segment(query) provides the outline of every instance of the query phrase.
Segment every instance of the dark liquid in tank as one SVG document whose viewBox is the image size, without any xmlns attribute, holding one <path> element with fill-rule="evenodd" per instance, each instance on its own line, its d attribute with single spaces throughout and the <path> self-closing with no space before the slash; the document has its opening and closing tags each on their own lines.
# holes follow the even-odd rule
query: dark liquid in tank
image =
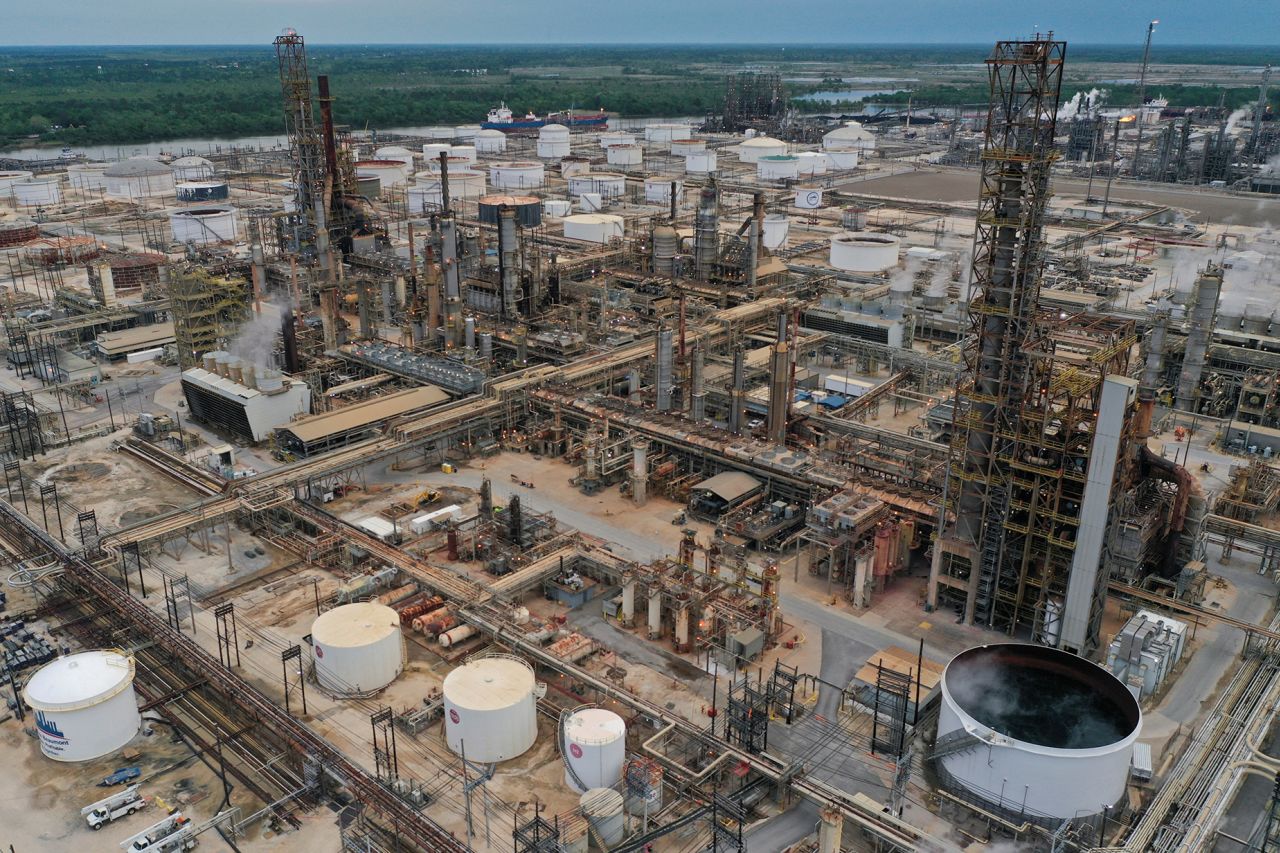
<svg viewBox="0 0 1280 853">
<path fill-rule="evenodd" d="M 1123 739 L 1130 731 L 1129 722 L 1122 708 L 1082 683 L 1054 672 L 1019 666 L 1010 666 L 986 659 L 976 671 L 960 673 L 950 686 L 952 695 L 966 712 L 985 725 L 1006 736 L 1037 745 L 1064 749 L 1102 747 Z"/>
</svg>

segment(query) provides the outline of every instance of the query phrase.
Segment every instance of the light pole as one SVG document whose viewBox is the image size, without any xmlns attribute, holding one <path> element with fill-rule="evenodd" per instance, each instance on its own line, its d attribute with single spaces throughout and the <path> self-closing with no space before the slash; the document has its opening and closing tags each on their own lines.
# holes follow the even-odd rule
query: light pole
<svg viewBox="0 0 1280 853">
<path fill-rule="evenodd" d="M 1157 20 L 1151 20 L 1148 25 L 1139 82 L 1137 126 L 1137 138 L 1131 172 L 1134 178 L 1139 178 L 1138 169 L 1143 137 L 1144 122 L 1146 77 L 1148 68 L 1149 54 L 1154 28 L 1160 22 Z"/>
</svg>

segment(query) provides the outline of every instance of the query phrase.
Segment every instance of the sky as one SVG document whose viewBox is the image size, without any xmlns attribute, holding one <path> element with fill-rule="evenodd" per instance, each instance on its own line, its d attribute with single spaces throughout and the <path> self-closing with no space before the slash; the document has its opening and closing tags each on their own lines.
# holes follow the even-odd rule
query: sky
<svg viewBox="0 0 1280 853">
<path fill-rule="evenodd" d="M 1208 44 L 1280 44 L 1280 17 L 1270 0 L 877 0 L 62 0 L 49 5 L 26 0 L 0 0 L 0 43 L 13 45 L 184 44 L 268 44 L 284 27 L 295 27 L 311 44 L 612 43 L 983 43 L 1049 30 L 1072 43 L 1141 43 L 1148 20 L 1161 19 L 1154 42 L 1171 45 Z"/>
</svg>

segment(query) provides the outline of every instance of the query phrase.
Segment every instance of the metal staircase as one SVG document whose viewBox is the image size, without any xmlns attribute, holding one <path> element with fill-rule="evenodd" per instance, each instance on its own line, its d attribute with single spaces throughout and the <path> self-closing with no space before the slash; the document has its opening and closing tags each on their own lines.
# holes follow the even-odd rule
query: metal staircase
<svg viewBox="0 0 1280 853">
<path fill-rule="evenodd" d="M 963 729 L 957 729 L 938 738 L 935 743 L 930 758 L 935 761 L 945 757 L 969 751 L 986 742 Z"/>
</svg>

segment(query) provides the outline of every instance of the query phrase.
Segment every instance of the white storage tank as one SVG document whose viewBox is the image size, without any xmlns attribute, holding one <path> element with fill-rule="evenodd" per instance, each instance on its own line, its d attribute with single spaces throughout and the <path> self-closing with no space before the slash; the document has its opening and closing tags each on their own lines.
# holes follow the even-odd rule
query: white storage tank
<svg viewBox="0 0 1280 853">
<path fill-rule="evenodd" d="M 563 217 L 569 215 L 572 209 L 572 203 L 564 199 L 548 199 L 543 202 L 543 208 L 546 215 L 552 217 Z"/>
<path fill-rule="evenodd" d="M 425 163 L 437 162 L 441 153 L 448 155 L 453 146 L 448 143 L 424 143 L 421 147 L 424 160 Z"/>
<path fill-rule="evenodd" d="M 836 150 L 873 150 L 876 145 L 876 137 L 857 122 L 848 122 L 843 126 L 824 134 L 822 148 L 827 151 Z"/>
<path fill-rule="evenodd" d="M 354 162 L 354 168 L 358 177 L 378 177 L 383 189 L 405 185 L 408 179 L 408 175 L 412 173 L 412 168 L 399 160 L 387 160 L 375 159 Z"/>
<path fill-rule="evenodd" d="M 568 189 L 571 196 L 578 197 L 586 193 L 596 193 L 606 200 L 618 199 L 624 195 L 626 180 L 623 175 L 603 172 L 599 173 L 589 173 L 568 178 Z"/>
<path fill-rule="evenodd" d="M 450 162 L 456 158 L 462 160 L 470 164 L 474 164 L 477 159 L 477 148 L 473 145 L 455 145 L 450 148 L 449 155 Z"/>
<path fill-rule="evenodd" d="M 175 182 L 173 172 L 169 166 L 154 160 L 143 158 L 136 158 L 115 163 L 105 169 L 103 173 L 106 180 L 106 191 L 108 195 L 121 199 L 132 200 L 149 197 L 162 196 L 171 196 L 175 190 Z"/>
<path fill-rule="evenodd" d="M 818 175 L 828 172 L 829 162 L 827 155 L 821 152 L 801 152 L 797 155 L 799 162 L 799 171 L 801 175 Z"/>
<path fill-rule="evenodd" d="M 61 198 L 59 178 L 34 178 L 14 183 L 12 189 L 16 203 L 22 206 L 35 206 L 49 204 L 57 204 Z"/>
<path fill-rule="evenodd" d="M 443 683 L 444 721 L 446 744 L 456 754 L 461 755 L 465 749 L 467 760 L 479 763 L 494 763 L 520 756 L 532 746 L 537 736 L 537 701 L 545 691 L 545 686 L 537 683 L 531 666 L 522 659 L 503 654 L 472 659 L 449 673 Z"/>
<path fill-rule="evenodd" d="M 646 202 L 670 205 L 673 183 L 675 187 L 675 195 L 677 204 L 681 203 L 684 194 L 683 181 L 660 176 L 652 176 L 645 179 L 644 189 Z"/>
<path fill-rule="evenodd" d="M 938 724 L 937 769 L 947 783 L 961 786 L 1001 810 L 1053 825 L 1065 819 L 1088 818 L 1112 807 L 1125 795 L 1134 743 L 1141 732 L 1142 713 L 1130 691 L 1110 673 L 1084 658 L 1045 646 L 1011 643 L 970 648 L 950 660 L 941 680 L 942 702 Z"/>
<path fill-rule="evenodd" d="M 686 172 L 693 174 L 705 174 L 717 172 L 717 153 L 713 150 L 708 150 L 704 152 L 686 155 L 685 162 Z"/>
<path fill-rule="evenodd" d="M 682 156 L 702 152 L 706 150 L 706 144 L 705 140 L 697 139 L 672 139 L 670 146 L 670 150 L 673 155 Z"/>
<path fill-rule="evenodd" d="M 215 166 L 211 161 L 203 157 L 195 156 L 188 156 L 175 159 L 170 164 L 176 181 L 201 181 L 213 179 L 215 173 Z"/>
<path fill-rule="evenodd" d="M 485 154 L 504 153 L 507 146 L 507 135 L 500 130 L 490 128 L 478 131 L 474 139 L 474 145 L 478 153 Z"/>
<path fill-rule="evenodd" d="M 99 163 L 86 163 L 82 164 L 74 164 L 68 167 L 68 177 L 72 187 L 82 190 L 91 190 L 106 189 L 106 180 L 104 174 L 107 164 Z"/>
<path fill-rule="evenodd" d="M 852 150 L 844 150 L 826 151 L 825 153 L 832 169 L 841 170 L 855 169 L 858 165 L 859 159 L 859 150 L 856 149 Z"/>
<path fill-rule="evenodd" d="M 757 167 L 758 177 L 762 180 L 776 180 L 795 179 L 800 173 L 800 162 L 798 157 L 794 155 L 781 154 L 764 156 L 757 161 Z"/>
<path fill-rule="evenodd" d="M 33 175 L 32 171 L 22 170 L 0 170 L 0 196 L 9 196 L 11 188 L 15 183 L 31 179 Z"/>
<path fill-rule="evenodd" d="M 598 138 L 601 148 L 606 149 L 619 145 L 632 145 L 636 144 L 636 136 L 631 133 L 617 131 L 601 133 Z"/>
<path fill-rule="evenodd" d="M 543 164 L 530 161 L 509 161 L 507 162 L 496 162 L 490 165 L 490 184 L 495 189 L 524 189 L 542 186 L 544 182 L 545 170 Z"/>
<path fill-rule="evenodd" d="M 321 687 L 336 695 L 358 695 L 378 690 L 393 682 L 403 669 L 405 654 L 398 613 L 391 608 L 376 602 L 359 602 L 340 606 L 325 612 L 315 619 L 311 627 L 312 643 L 316 677 Z"/>
<path fill-rule="evenodd" d="M 454 129 L 454 140 L 462 142 L 472 142 L 482 130 L 481 125 L 477 124 L 458 125 Z"/>
<path fill-rule="evenodd" d="M 24 691 L 25 702 L 34 710 L 36 730 L 43 754 L 54 760 L 72 762 L 91 760 L 111 753 L 127 744 L 138 732 L 141 720 L 133 685 L 135 672 L 133 659 L 114 651 L 90 651 L 59 658 L 45 665 L 32 676 Z"/>
<path fill-rule="evenodd" d="M 811 187 L 797 187 L 795 202 L 796 207 L 802 209 L 816 209 L 822 207 L 823 191 L 821 187 Z"/>
<path fill-rule="evenodd" d="M 756 163 L 763 157 L 781 156 L 787 153 L 787 143 L 767 136 L 758 136 L 744 140 L 738 147 L 739 160 L 744 163 Z"/>
<path fill-rule="evenodd" d="M 767 214 L 764 223 L 763 245 L 771 251 L 779 249 L 785 245 L 789 232 L 789 218 L 784 214 Z"/>
<path fill-rule="evenodd" d="M 422 172 L 415 176 L 416 184 L 406 190 L 409 213 L 414 215 L 427 213 L 440 210 L 443 206 L 443 196 L 442 181 L 438 172 Z M 471 170 L 455 172 L 451 170 L 448 176 L 450 202 L 456 204 L 465 200 L 480 198 L 486 193 L 486 173 Z"/>
<path fill-rule="evenodd" d="M 644 126 L 645 141 L 653 143 L 665 143 L 669 145 L 673 139 L 687 139 L 692 133 L 692 126 L 684 123 L 652 123 Z"/>
<path fill-rule="evenodd" d="M 899 238 L 893 235 L 870 232 L 842 232 L 832 236 L 830 251 L 830 264 L 837 269 L 854 272 L 879 272 L 897 265 L 900 242 Z"/>
<path fill-rule="evenodd" d="M 434 126 L 426 128 L 423 135 L 427 138 L 441 140 L 451 140 L 455 138 L 455 128 L 451 126 Z"/>
<path fill-rule="evenodd" d="M 537 156 L 541 158 L 557 158 L 569 155 L 570 151 L 570 132 L 568 127 L 560 124 L 553 123 L 545 125 L 540 129 L 537 144 Z"/>
<path fill-rule="evenodd" d="M 618 714 L 603 708 L 583 708 L 572 713 L 565 722 L 562 749 L 568 766 L 565 773 L 566 784 L 581 794 L 591 788 L 613 788 L 621 781 L 625 759 L 625 722 Z"/>
<path fill-rule="evenodd" d="M 170 211 L 169 218 L 174 242 L 184 244 L 192 243 L 198 245 L 222 242 L 233 242 L 237 235 L 237 221 L 236 210 L 231 207 L 205 207 Z"/>
<path fill-rule="evenodd" d="M 562 177 L 569 178 L 574 176 L 587 174 L 591 172 L 591 164 L 589 158 L 576 156 L 569 156 L 561 159 L 560 164 L 560 173 Z"/>
<path fill-rule="evenodd" d="M 410 174 L 413 170 L 414 166 L 414 152 L 407 148 L 393 145 L 394 146 L 386 146 L 376 149 L 373 160 L 394 160 L 405 164 Z"/>
<path fill-rule="evenodd" d="M 606 847 L 611 848 L 623 840 L 625 833 L 625 816 L 623 795 L 617 791 L 605 788 L 595 788 L 584 793 L 580 800 L 580 809 L 600 840 Z"/>
<path fill-rule="evenodd" d="M 640 166 L 643 159 L 643 151 L 642 146 L 635 144 L 618 144 L 606 148 L 606 160 L 609 165 L 626 166 Z"/>
<path fill-rule="evenodd" d="M 608 214 L 584 213 L 567 216 L 563 219 L 564 237 L 603 244 L 616 238 L 621 239 L 624 233 L 624 217 Z"/>
</svg>

